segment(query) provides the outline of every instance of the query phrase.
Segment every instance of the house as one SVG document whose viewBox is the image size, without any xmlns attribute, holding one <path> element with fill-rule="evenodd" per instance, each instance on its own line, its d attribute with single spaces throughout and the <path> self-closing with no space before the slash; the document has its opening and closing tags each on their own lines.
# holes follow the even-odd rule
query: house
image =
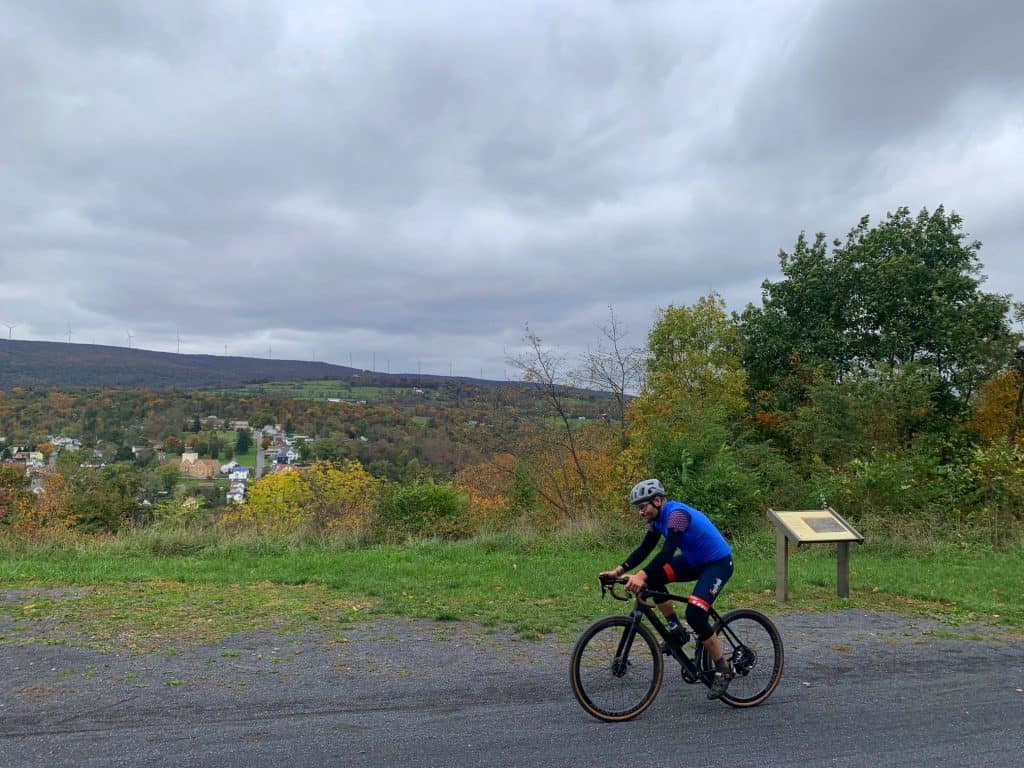
<svg viewBox="0 0 1024 768">
<path fill-rule="evenodd" d="M 147 445 L 135 446 L 130 447 L 133 455 L 137 461 L 147 461 L 154 456 L 154 450 L 152 446 Z"/>
<path fill-rule="evenodd" d="M 218 461 L 214 459 L 199 459 L 197 452 L 185 452 L 178 462 L 179 470 L 185 476 L 198 479 L 211 479 L 219 473 L 220 469 L 220 465 Z"/>
<path fill-rule="evenodd" d="M 230 421 L 228 425 L 229 429 L 234 431 L 240 429 L 250 429 L 249 421 L 245 420 L 234 420 Z"/>
<path fill-rule="evenodd" d="M 220 466 L 220 470 L 221 474 L 230 474 L 235 468 L 239 466 L 238 461 L 232 460 L 227 463 Z"/>
<path fill-rule="evenodd" d="M 249 480 L 251 471 L 249 467 L 236 465 L 235 467 L 230 470 L 229 475 L 230 480 L 243 482 Z"/>
<path fill-rule="evenodd" d="M 229 503 L 241 503 L 244 501 L 245 493 L 245 484 L 240 482 L 232 482 L 226 496 L 226 501 Z"/>
</svg>

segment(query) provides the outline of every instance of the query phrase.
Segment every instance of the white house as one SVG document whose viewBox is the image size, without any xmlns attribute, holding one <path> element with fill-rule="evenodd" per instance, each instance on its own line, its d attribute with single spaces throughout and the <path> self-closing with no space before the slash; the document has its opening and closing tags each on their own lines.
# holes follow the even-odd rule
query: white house
<svg viewBox="0 0 1024 768">
<path fill-rule="evenodd" d="M 250 480 L 250 467 L 237 465 L 232 469 L 230 470 L 229 477 L 230 481 L 237 481 L 244 482 Z"/>
</svg>

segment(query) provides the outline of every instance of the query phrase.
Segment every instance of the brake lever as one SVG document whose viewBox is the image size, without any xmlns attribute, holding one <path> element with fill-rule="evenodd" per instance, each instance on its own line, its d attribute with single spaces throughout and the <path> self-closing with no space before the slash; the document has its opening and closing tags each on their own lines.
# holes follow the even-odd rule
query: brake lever
<svg viewBox="0 0 1024 768">
<path fill-rule="evenodd" d="M 600 580 L 602 591 L 602 599 L 607 591 L 615 600 L 626 601 L 630 598 L 627 596 L 621 596 L 616 592 L 615 587 L 617 584 L 622 583 L 617 579 L 606 581 L 603 579 Z"/>
</svg>

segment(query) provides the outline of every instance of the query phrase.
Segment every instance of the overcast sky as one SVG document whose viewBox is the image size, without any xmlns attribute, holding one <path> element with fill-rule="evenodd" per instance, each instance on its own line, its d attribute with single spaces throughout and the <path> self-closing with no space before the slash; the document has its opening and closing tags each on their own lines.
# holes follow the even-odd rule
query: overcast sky
<svg viewBox="0 0 1024 768">
<path fill-rule="evenodd" d="M 501 378 L 514 373 L 505 360 L 521 346 L 524 323 L 570 359 L 597 342 L 610 305 L 640 347 L 659 307 L 688 304 L 715 290 L 734 311 L 761 300 L 760 282 L 778 276 L 778 250 L 790 248 L 801 230 L 842 237 L 864 213 L 876 221 L 898 207 L 956 210 L 971 237 L 981 240 L 986 290 L 1024 300 L 1024 100 L 1024 3 L 873 0 L 841 2 L 660 2 L 656 0 L 395 0 L 164 0 L 0 0 L 0 319 L 7 338 L 82 342 L 138 347 L 158 350 L 316 360 L 387 370 Z"/>
</svg>

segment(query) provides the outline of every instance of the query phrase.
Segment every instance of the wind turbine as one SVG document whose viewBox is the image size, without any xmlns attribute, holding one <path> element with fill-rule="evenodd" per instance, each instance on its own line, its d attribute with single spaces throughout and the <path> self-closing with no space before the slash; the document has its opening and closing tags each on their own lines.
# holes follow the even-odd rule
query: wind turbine
<svg viewBox="0 0 1024 768">
<path fill-rule="evenodd" d="M 13 328 L 17 327 L 17 325 L 16 324 L 6 323 L 2 323 L 8 328 L 9 332 L 9 335 L 8 340 L 12 340 L 12 334 Z"/>
<path fill-rule="evenodd" d="M 71 344 L 71 337 L 74 333 L 69 323 L 67 331 L 68 342 L 67 343 Z"/>
<path fill-rule="evenodd" d="M 132 333 L 129 331 L 127 332 L 128 348 L 131 349 L 132 347 L 132 342 L 134 337 Z"/>
<path fill-rule="evenodd" d="M 176 327 L 177 350 L 177 354 L 180 354 L 181 340 L 180 332 L 179 331 L 177 325 Z"/>
</svg>

